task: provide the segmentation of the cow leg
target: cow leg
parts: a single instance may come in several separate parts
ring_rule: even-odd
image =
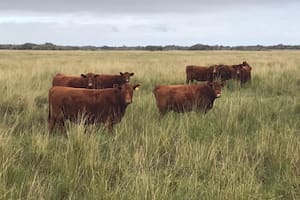
[[[111,135],[113,131],[113,125],[112,121],[108,118],[105,122],[105,129],[106,127],[108,131]]]
[[[59,119],[58,121],[57,119],[58,126],[59,124],[60,131],[62,135],[67,136],[67,134],[64,121],[63,119]]]
[[[186,84],[189,84],[191,79],[189,75],[187,75],[186,82]]]
[[[162,109],[159,109],[159,112],[161,116],[165,115],[167,111],[168,110],[164,108],[160,108]]]
[[[240,83],[242,87],[243,85],[244,87],[245,82],[242,78]]]
[[[251,83],[251,74],[249,74],[248,78],[248,82]]]
[[[55,126],[56,121],[52,119],[49,119],[48,122],[48,126],[49,134],[52,134],[53,132],[53,130]]]

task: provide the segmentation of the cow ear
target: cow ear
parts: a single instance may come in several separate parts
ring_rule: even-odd
[[[220,87],[224,87],[225,85],[225,81],[222,81],[220,85],[222,86]]]
[[[124,73],[120,72],[120,75],[123,76],[123,74]]]
[[[135,73],[130,73],[130,76],[133,76],[134,74]]]
[[[96,74],[94,76],[95,78],[99,76],[100,75]]]
[[[134,91],[135,90],[138,90],[140,86],[140,84],[137,84],[133,86]]]
[[[81,77],[86,78],[87,76],[85,74],[81,74]]]

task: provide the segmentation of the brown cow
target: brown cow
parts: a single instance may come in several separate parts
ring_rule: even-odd
[[[130,77],[134,75],[134,73],[124,72],[125,73],[120,72],[120,75],[114,75],[102,74],[98,74],[97,81],[97,88],[113,88],[113,87],[115,84],[120,85],[127,83],[129,83],[130,79]]]
[[[96,79],[98,75],[93,73],[81,74],[81,76],[70,76],[58,73],[53,77],[52,86],[62,86],[78,88],[82,88],[95,89],[96,87]]]
[[[243,71],[244,75],[243,73],[243,80],[242,78],[243,83],[245,83],[249,81],[250,83],[251,79],[251,73],[252,67],[245,61],[244,60],[243,65],[244,73]]]
[[[213,66],[215,70],[213,71],[216,72],[212,75],[214,75],[213,80],[217,80],[219,79],[223,82],[225,82],[227,80],[232,79],[234,74],[234,70],[231,66],[220,64],[219,65],[215,65]]]
[[[206,82],[208,83],[185,85],[162,85],[156,86],[153,92],[156,99],[157,106],[159,111],[162,115],[169,111],[182,112],[188,112],[194,109],[197,111],[202,111],[206,112],[213,107],[214,99],[220,97],[221,93],[221,84],[217,82]]]
[[[201,66],[190,65],[186,66],[186,82],[187,84],[194,81],[194,80],[201,81],[212,81],[215,73],[217,73],[217,66],[213,66],[207,67]]]
[[[111,88],[99,90],[95,89],[88,89],[65,87],[56,86],[51,88],[49,91],[49,109],[48,122],[50,134],[57,123],[64,131],[64,121],[68,119],[72,121],[76,121],[80,116],[84,116],[86,120],[85,122],[86,124],[97,123],[104,123],[106,128],[110,131],[112,131],[113,125],[120,122],[124,114],[125,114],[126,108],[132,101],[133,94],[133,90],[137,89],[140,85],[138,84],[134,85],[126,84],[121,85],[123,86],[118,86],[115,88]]]
[[[242,85],[246,83],[246,82],[250,82],[251,80],[251,72],[252,68],[245,60],[242,64],[236,65],[231,66],[236,70],[236,74],[235,79],[236,79],[241,82],[239,83]]]

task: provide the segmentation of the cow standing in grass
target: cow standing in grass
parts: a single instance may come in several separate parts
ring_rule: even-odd
[[[245,84],[246,82],[250,82],[251,80],[251,73],[252,67],[245,61],[241,64],[243,64],[242,69],[241,84]]]
[[[71,76],[58,73],[53,77],[52,86],[62,86],[69,87],[80,88],[95,89],[96,87],[96,79],[98,75],[92,73],[82,74],[79,76]]]
[[[212,81],[215,75],[213,74],[217,73],[217,67],[215,66],[206,67],[202,66],[201,66],[190,65],[186,66],[186,83],[192,83],[194,80],[199,81]]]
[[[98,74],[97,79],[97,88],[113,88],[113,87],[115,84],[120,85],[131,82],[130,81],[130,77],[134,75],[134,73],[126,72],[122,73],[121,71],[120,74],[120,75],[101,74]]]
[[[242,64],[234,65],[232,65],[232,67],[235,71],[235,74],[234,79],[238,80],[239,82],[240,80],[240,84],[243,85],[246,83],[251,81],[251,72],[252,68],[245,60]]]
[[[188,112],[193,110],[206,112],[213,107],[214,100],[221,96],[221,84],[218,82],[208,82],[200,84],[180,85],[162,85],[156,86],[153,91],[156,101],[159,112],[163,115],[168,111],[181,112]]]
[[[49,109],[48,122],[50,134],[52,132],[54,127],[58,125],[64,128],[64,122],[68,119],[72,121],[76,121],[81,116],[85,116],[85,124],[98,123],[104,123],[106,128],[111,132],[114,124],[119,123],[125,113],[127,106],[132,103],[133,91],[137,89],[140,85],[123,84],[123,85],[112,88],[98,90],[96,89],[86,89],[66,87],[62,87],[56,86],[51,88],[49,92]]]

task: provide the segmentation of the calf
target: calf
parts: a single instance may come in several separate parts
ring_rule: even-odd
[[[214,100],[221,96],[221,84],[217,82],[206,82],[208,83],[185,85],[162,85],[156,86],[153,92],[156,99],[157,106],[159,111],[162,115],[169,111],[179,112],[188,112],[193,110],[206,112],[213,107]]]
[[[127,83],[129,83],[130,79],[130,77],[134,75],[134,73],[124,72],[125,73],[120,72],[120,75],[112,75],[102,74],[98,74],[97,81],[97,88],[113,88],[113,87],[115,84],[120,85]]]
[[[53,77],[52,86],[64,86],[69,87],[80,88],[95,89],[96,87],[96,79],[98,75],[92,73],[82,74],[79,76],[70,76],[58,73]]]
[[[66,87],[62,87],[56,86],[51,88],[49,92],[49,108],[48,123],[50,134],[57,123],[59,125],[63,128],[64,126],[64,121],[68,119],[72,121],[76,121],[79,117],[83,115],[86,119],[85,124],[98,123],[104,123],[106,128],[111,132],[114,124],[119,123],[125,113],[127,107],[132,101],[133,95],[133,91],[139,87],[139,84],[134,85],[126,84],[121,85],[123,86],[118,86],[115,88],[111,88],[99,90],[93,89],[86,89]]]

